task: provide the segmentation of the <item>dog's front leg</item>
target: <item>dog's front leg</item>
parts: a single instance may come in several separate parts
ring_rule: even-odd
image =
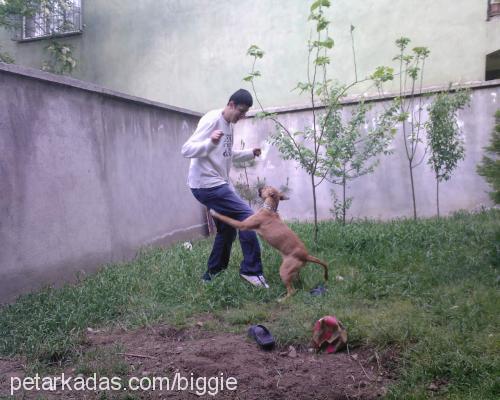
[[[247,230],[253,230],[258,229],[260,223],[256,220],[256,216],[254,215],[251,216],[242,221],[239,221],[229,217],[220,214],[214,210],[210,210],[211,215],[214,217],[236,229],[244,231]]]

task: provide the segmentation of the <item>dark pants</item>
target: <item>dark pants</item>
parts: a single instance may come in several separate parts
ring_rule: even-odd
[[[245,219],[253,214],[252,209],[230,188],[228,184],[223,185],[211,188],[191,189],[194,196],[198,201],[207,207],[216,211],[219,213],[240,221]],[[217,231],[212,251],[208,261],[208,271],[213,274],[219,272],[228,266],[232,244],[236,236],[236,230],[232,227],[214,218]],[[243,260],[240,265],[240,273],[247,275],[262,275],[262,270],[261,255],[260,248],[256,233],[253,231],[239,231],[239,239],[243,254]]]

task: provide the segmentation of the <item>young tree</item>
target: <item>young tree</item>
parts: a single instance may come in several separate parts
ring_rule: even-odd
[[[350,118],[343,122],[342,115],[342,105],[336,96],[331,98],[336,104],[330,104],[329,108],[333,110],[326,124],[326,135],[327,143],[324,161],[328,170],[327,181],[342,187],[342,198],[340,202],[333,191],[334,206],[332,210],[336,218],[341,220],[345,224],[347,211],[352,203],[352,198],[347,197],[347,183],[359,177],[373,172],[379,161],[372,159],[379,154],[390,154],[388,148],[395,135],[394,123],[395,107],[387,109],[381,114],[377,115],[372,128],[363,129],[368,125],[366,115],[369,110],[368,105],[362,101],[352,110]]]
[[[460,130],[457,121],[457,115],[458,111],[466,106],[470,101],[470,95],[468,91],[462,90],[452,94],[445,92],[439,93],[428,108],[429,114],[429,119],[426,126],[430,155],[428,162],[433,170],[436,178],[436,198],[437,216],[440,217],[439,196],[439,186],[440,182],[449,180],[459,161],[463,159],[465,154],[463,142],[460,136]]]
[[[407,52],[407,48],[410,42],[410,38],[402,37],[395,41],[400,53],[392,59],[399,62],[399,96],[395,99],[394,103],[398,110],[398,120],[401,124],[402,128],[401,130],[407,159],[410,179],[414,219],[417,218],[416,192],[413,173],[413,170],[421,164],[425,158],[427,149],[425,147],[421,155],[417,153],[425,133],[425,128],[422,119],[423,103],[422,88],[425,64],[430,52],[426,47],[414,47],[411,54]],[[380,93],[382,91],[383,83],[392,75],[393,69],[388,67],[378,67],[373,77],[375,80]]]
[[[492,133],[490,144],[485,149],[492,157],[486,156],[488,155],[483,156],[482,163],[477,168],[478,175],[485,177],[486,181],[491,185],[493,190],[489,195],[495,204],[500,204],[500,109],[495,112],[495,118],[496,124]]]
[[[327,65],[331,62],[327,52],[333,48],[334,42],[328,33],[329,21],[325,18],[324,9],[330,6],[330,0],[316,0],[311,4],[309,20],[315,22],[315,40],[310,39],[308,43],[307,81],[298,83],[296,89],[307,94],[311,105],[311,115],[312,123],[301,131],[292,132],[279,121],[276,114],[265,112],[255,90],[254,79],[260,75],[259,71],[255,70],[256,61],[263,57],[264,53],[261,49],[254,45],[250,47],[247,54],[254,57],[252,70],[245,80],[251,83],[254,94],[262,112],[257,114],[257,118],[269,118],[275,123],[276,131],[270,138],[270,143],[277,147],[281,154],[283,159],[296,161],[305,171],[309,175],[313,201],[314,225],[314,240],[317,244],[318,231],[317,188],[327,177],[330,170],[329,166],[330,162],[327,156],[327,151],[329,140],[326,127],[331,125],[331,120],[337,116],[334,112],[340,101],[353,86],[369,79],[357,80],[357,74],[353,83],[341,86],[334,86],[327,77]]]

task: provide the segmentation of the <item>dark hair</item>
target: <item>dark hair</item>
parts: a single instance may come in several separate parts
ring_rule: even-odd
[[[233,93],[229,99],[228,103],[232,101],[237,105],[245,105],[249,107],[253,106],[253,99],[251,93],[244,89],[240,89]]]

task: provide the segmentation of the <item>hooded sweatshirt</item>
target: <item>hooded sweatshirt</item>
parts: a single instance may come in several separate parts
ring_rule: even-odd
[[[181,152],[184,157],[191,159],[188,176],[188,186],[193,189],[202,188],[209,188],[230,183],[229,176],[232,161],[239,161],[244,162],[254,158],[253,149],[245,150],[233,150],[233,125],[225,120],[222,114],[222,109],[211,111],[204,115],[199,122],[197,128],[193,134],[183,146]],[[213,143],[209,135],[215,130],[222,130],[224,134],[217,145]]]

